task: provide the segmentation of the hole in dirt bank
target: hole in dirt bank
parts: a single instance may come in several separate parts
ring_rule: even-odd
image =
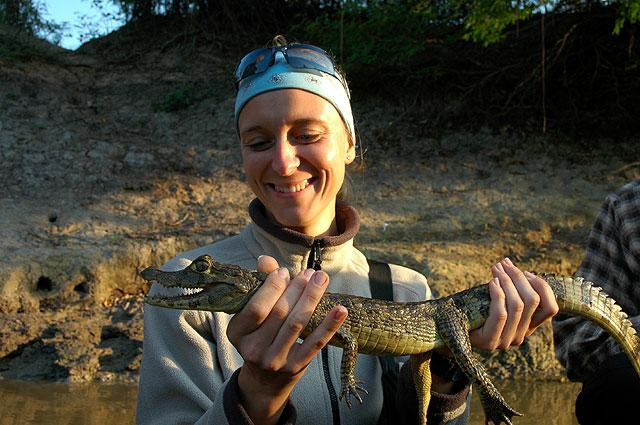
[[[84,295],[88,294],[89,292],[89,286],[87,282],[85,281],[82,282],[74,286],[73,290],[78,293]]]
[[[40,276],[36,284],[36,289],[39,291],[51,291],[53,288],[53,281],[48,277],[44,276]]]
[[[102,327],[101,334],[101,342],[111,339],[118,338],[128,338],[125,332],[118,328],[114,326],[107,325]]]

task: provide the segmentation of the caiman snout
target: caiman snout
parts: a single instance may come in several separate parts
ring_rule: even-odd
[[[148,281],[157,280],[157,275],[158,277],[159,272],[156,268],[149,267],[145,269],[140,273],[143,278]]]

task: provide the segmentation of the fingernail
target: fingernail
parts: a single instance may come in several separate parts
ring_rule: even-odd
[[[303,275],[307,281],[309,280],[314,273],[315,271],[313,269],[309,268],[304,271]]]
[[[289,272],[287,268],[286,267],[282,267],[278,269],[278,276],[283,279],[285,279],[285,280],[289,278]]]
[[[513,266],[513,264],[511,260],[507,257],[506,256],[504,260],[505,262],[505,263],[509,265],[509,266]]]
[[[338,306],[338,307],[334,312],[334,316],[335,320],[341,320],[345,317],[346,317],[348,313],[347,309],[343,306]]]
[[[326,279],[326,275],[324,273],[320,272],[316,272],[313,277],[313,281],[316,285],[321,286],[325,283]]]
[[[504,272],[504,269],[501,263],[500,262],[496,264],[496,267],[499,271]]]
[[[533,280],[536,276],[532,273],[528,271],[524,271],[524,273],[525,277],[529,280]]]

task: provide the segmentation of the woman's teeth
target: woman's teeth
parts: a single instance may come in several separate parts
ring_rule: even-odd
[[[290,186],[280,186],[274,185],[275,190],[278,192],[287,193],[296,192],[300,191],[304,189],[309,185],[309,181],[308,180],[304,180],[304,181],[296,185]]]

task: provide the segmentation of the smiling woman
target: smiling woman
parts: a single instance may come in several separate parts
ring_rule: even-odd
[[[331,292],[370,297],[378,284],[397,302],[420,301],[431,297],[425,276],[405,267],[370,261],[352,243],[360,227],[357,210],[337,198],[348,166],[355,159],[355,134],[348,87],[329,54],[314,45],[289,44],[277,36],[270,47],[257,49],[247,54],[240,62],[235,73],[237,85],[235,119],[247,181],[256,197],[249,206],[251,221],[239,235],[181,254],[163,266],[166,271],[182,270],[196,258],[206,254],[218,261],[268,273],[268,278],[237,314],[171,310],[145,305],[145,335],[137,414],[138,423],[294,424],[371,424],[425,422],[427,415],[431,424],[467,424],[470,384],[446,358],[452,354],[444,350],[432,354],[431,369],[432,382],[428,410],[419,416],[411,374],[399,373],[399,363],[358,354],[355,374],[368,392],[363,404],[338,404],[341,349],[327,345],[349,314],[343,306],[337,304],[303,342],[298,339],[327,287]],[[543,280],[532,275],[526,276],[507,259],[490,267],[494,277],[490,283],[491,306],[486,325],[470,333],[473,346],[491,350],[521,344],[526,336],[558,310],[552,292]],[[164,290],[154,283],[150,295],[157,295]],[[409,391],[394,391],[396,385]],[[412,367],[409,360],[402,372]]]

